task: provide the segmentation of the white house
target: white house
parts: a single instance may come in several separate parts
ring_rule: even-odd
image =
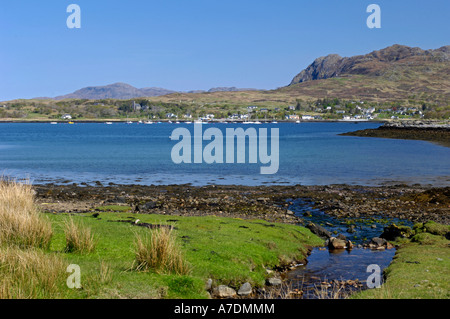
[[[69,114],[65,114],[60,118],[67,120],[73,119],[71,118],[73,117]]]

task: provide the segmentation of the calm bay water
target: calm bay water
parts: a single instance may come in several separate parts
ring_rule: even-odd
[[[225,124],[213,124],[203,125],[203,130],[212,127],[219,127],[225,134],[225,129],[230,127],[279,128],[280,138],[280,165],[277,175],[262,175],[258,172],[262,164],[174,164],[171,159],[171,149],[177,142],[168,138],[176,127],[186,127],[193,133],[193,125],[161,123],[152,125],[116,123],[110,125],[95,123],[58,124],[36,123],[0,123],[0,171],[3,175],[19,178],[30,178],[33,183],[93,182],[131,184],[179,184],[190,183],[194,185],[221,184],[259,185],[272,184],[291,184],[314,185],[339,184],[379,185],[394,182],[429,184],[440,186],[450,186],[450,149],[424,141],[401,140],[339,136],[340,133],[369,128],[377,128],[380,123],[288,123],[253,125]],[[204,140],[203,145],[210,143]]]

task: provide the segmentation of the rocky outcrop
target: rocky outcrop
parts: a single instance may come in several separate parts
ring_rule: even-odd
[[[382,238],[377,237],[373,237],[375,238],[372,238],[370,243],[366,244],[365,247],[366,248],[381,250],[394,248],[394,246],[386,240]]]
[[[370,75],[377,76],[382,74],[387,71],[400,62],[418,63],[425,61],[445,62],[450,61],[450,46],[445,46],[435,50],[423,50],[419,48],[400,45],[394,45],[368,54],[349,57],[342,57],[336,54],[331,54],[324,57],[317,58],[312,64],[295,76],[290,85],[314,80],[325,79],[347,75]]]
[[[383,232],[380,236],[380,238],[387,240],[394,240],[400,237],[401,238],[409,238],[413,233],[412,229],[410,227],[404,226],[398,226],[394,224],[385,227]]]

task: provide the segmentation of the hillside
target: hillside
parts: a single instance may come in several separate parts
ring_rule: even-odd
[[[423,50],[419,48],[413,48],[406,46],[398,45],[394,45],[378,51],[374,51],[369,54],[343,58],[336,54],[331,54],[325,57],[317,58],[312,64],[295,76],[289,85],[315,80],[326,79],[334,77],[342,77],[348,75],[354,75],[382,76],[389,75],[392,68],[396,69],[401,68],[405,73],[407,68],[421,66],[429,64],[448,63],[450,60],[450,46],[445,46],[435,50]]]
[[[344,57],[334,54],[319,58],[295,76],[287,86],[272,90],[239,89],[234,87],[223,87],[213,88],[208,91],[177,92],[159,88],[147,88],[139,89],[124,83],[117,83],[105,86],[84,88],[70,94],[50,99],[17,100],[0,103],[0,119],[25,119],[60,118],[63,113],[76,114],[77,119],[98,119],[128,117],[126,116],[166,118],[168,113],[201,116],[213,113],[217,119],[236,114],[248,114],[248,106],[257,106],[264,111],[258,111],[251,116],[255,118],[272,118],[283,119],[295,115],[313,114],[326,119],[341,119],[345,116],[366,115],[369,110],[374,109],[370,114],[378,119],[403,118],[450,119],[450,45],[433,50],[425,50],[399,45],[394,45],[387,48],[362,55],[351,57]],[[132,108],[134,101],[142,106],[137,113]]]
[[[198,93],[189,95],[177,94],[161,97],[164,102],[191,100],[203,103],[245,103],[274,105],[293,104],[299,99],[309,101],[326,98],[335,98],[370,101],[379,103],[406,102],[412,100],[434,104],[445,107],[449,106],[450,98],[450,46],[445,46],[435,50],[425,50],[399,45],[394,45],[387,48],[367,54],[347,58],[343,58],[336,54],[320,57],[294,77],[288,86],[266,91],[259,91]]]
[[[110,99],[128,99],[144,97],[155,97],[172,94],[173,93],[185,93],[163,88],[155,87],[137,88],[125,83],[115,83],[104,86],[92,86],[83,88],[69,94],[58,96],[53,98],[49,97],[40,97],[34,98],[39,100],[54,99],[54,100],[75,99],[87,99],[91,100]],[[187,93],[224,92],[237,92],[250,90],[251,91],[255,91],[258,89],[251,89],[231,87],[217,87],[207,90],[209,91],[201,90],[197,90],[186,92]]]
[[[176,92],[174,91],[161,88],[151,87],[139,89],[125,83],[114,83],[114,84],[103,86],[95,86],[83,88],[74,92],[70,94],[55,97],[54,99],[58,100],[69,99],[127,99],[141,97],[149,97],[165,95],[170,94]]]

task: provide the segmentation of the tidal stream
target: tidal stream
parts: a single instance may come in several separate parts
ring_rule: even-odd
[[[395,249],[376,250],[363,248],[363,244],[368,242],[374,237],[380,237],[384,227],[393,223],[411,226],[410,221],[393,218],[386,219],[382,216],[367,218],[335,218],[322,211],[313,208],[314,204],[306,199],[288,200],[293,203],[288,208],[304,221],[303,226],[311,222],[321,226],[331,232],[333,236],[343,235],[354,243],[354,248],[350,250],[345,249],[331,250],[325,247],[314,248],[307,260],[307,264],[298,267],[287,273],[288,284],[291,290],[302,292],[301,297],[305,299],[326,298],[343,298],[350,293],[368,288],[366,281],[373,272],[368,270],[368,265],[378,265],[382,273],[385,268],[389,266],[395,254]]]

